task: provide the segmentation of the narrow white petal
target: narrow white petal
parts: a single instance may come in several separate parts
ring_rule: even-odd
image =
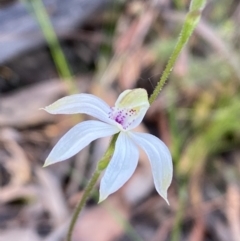
[[[44,108],[43,109],[49,113],[52,114],[73,114],[80,113],[87,114],[94,117],[107,123],[112,124],[115,122],[109,118],[109,114],[111,110],[110,108],[104,101],[97,97],[93,95],[89,94],[74,94],[76,95],[72,95],[64,97],[58,100],[52,104]]]
[[[171,154],[167,146],[159,139],[151,134],[131,132],[130,134],[129,132],[130,137],[134,140],[136,144],[140,146],[146,153],[150,161],[153,175],[155,187],[157,191],[166,201],[168,204],[167,195],[167,190],[171,183],[172,179],[173,172],[173,168]]]
[[[119,132],[118,128],[114,126],[101,122],[93,120],[85,121],[75,126],[66,133],[58,142],[54,147],[47,158],[45,162],[44,167],[67,159],[71,157],[80,151],[85,147],[91,142],[96,139],[103,137],[109,136]]]
[[[132,175],[135,170],[136,169],[139,157],[139,152],[137,147],[129,137],[127,133],[121,132],[116,142],[115,151],[111,160],[105,172],[100,184],[100,194],[99,203],[108,197],[108,196],[116,191],[124,185]]]

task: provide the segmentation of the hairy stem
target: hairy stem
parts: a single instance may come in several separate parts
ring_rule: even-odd
[[[79,215],[86,203],[86,202],[92,191],[102,171],[96,170],[93,175],[85,189],[83,196],[77,206],[73,215],[69,228],[67,236],[67,241],[71,241],[71,239],[73,231],[75,225]]]
[[[189,38],[192,34],[200,19],[201,15],[201,13],[206,3],[206,0],[192,0],[190,5],[190,9],[187,15],[185,20],[177,42],[172,54],[171,55],[168,62],[158,83],[149,99],[149,103],[152,104],[156,99],[159,93],[162,89],[167,80],[180,53],[184,46],[188,41]]]

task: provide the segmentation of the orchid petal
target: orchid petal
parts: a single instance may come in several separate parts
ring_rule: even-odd
[[[44,167],[67,159],[71,157],[80,151],[85,147],[92,141],[102,137],[106,137],[114,134],[120,131],[117,127],[101,122],[93,120],[85,121],[81,123],[76,125],[65,134],[58,142],[54,147],[47,158],[45,162]]]
[[[100,184],[100,195],[99,202],[105,200],[108,196],[116,191],[124,185],[132,175],[135,170],[136,169],[139,157],[139,152],[137,147],[129,137],[127,133],[121,132],[116,142],[115,149],[113,156],[105,172]]]
[[[155,187],[157,191],[165,200],[168,204],[167,195],[167,190],[171,183],[173,171],[172,161],[171,154],[167,146],[159,139],[151,134],[131,132],[129,134],[136,144],[140,146],[146,153],[149,159],[151,165],[154,181]]]
[[[73,114],[80,113],[87,114],[96,118],[104,122],[111,124],[115,124],[114,121],[109,118],[109,114],[111,110],[111,109],[104,101],[97,97],[93,95],[89,94],[74,94],[76,95],[72,95],[64,97],[58,100],[52,104],[44,108],[42,108],[46,111],[51,114]]]
[[[134,128],[139,125],[147,111],[150,105],[149,106],[148,96],[146,90],[144,89],[138,88],[140,89],[126,90],[120,94],[113,108],[111,108],[110,117],[112,119],[122,126],[122,130],[125,131],[130,130]]]
[[[128,130],[131,130],[137,127],[142,121],[149,107],[150,106],[142,106],[139,110],[138,114],[134,120],[132,120],[132,123],[131,121],[128,127]]]
[[[138,89],[127,90],[123,91],[119,96],[114,105],[120,108],[133,108],[146,105],[149,106],[148,96],[146,90],[141,88],[136,88]]]

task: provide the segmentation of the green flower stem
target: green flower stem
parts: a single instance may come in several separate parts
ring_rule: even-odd
[[[100,171],[101,171],[105,170],[109,162],[110,161],[115,149],[115,144],[118,137],[119,133],[118,133],[113,136],[108,148],[103,157],[98,163],[97,169]]]
[[[85,189],[84,192],[83,196],[77,206],[74,212],[68,231],[67,236],[67,241],[71,241],[72,233],[79,215],[85,205],[87,200],[90,196],[93,189],[101,173],[107,166],[113,154],[115,148],[115,144],[118,136],[118,134],[115,134],[112,139],[110,143],[108,148],[103,157],[99,162],[97,167],[93,175]]]
[[[83,196],[77,206],[74,213],[68,230],[67,239],[69,241],[71,241],[71,239],[74,227],[78,218],[79,214],[82,210],[86,203],[86,202],[90,195],[101,173],[99,170],[96,170],[93,175],[85,189]]]
[[[176,45],[171,56],[170,57],[166,67],[164,70],[162,75],[158,83],[149,99],[149,103],[152,104],[156,99],[159,93],[162,89],[167,80],[169,75],[172,70],[175,63],[180,53],[184,46],[187,42],[189,38],[192,34],[199,21],[201,17],[201,13],[206,3],[206,0],[192,0],[190,5],[190,9],[187,15],[185,20]]]

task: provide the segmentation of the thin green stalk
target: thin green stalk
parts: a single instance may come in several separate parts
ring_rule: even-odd
[[[71,241],[71,239],[73,231],[75,225],[80,212],[81,212],[86,203],[86,202],[90,195],[101,173],[102,172],[97,169],[94,173],[88,184],[85,189],[83,196],[77,206],[73,215],[69,228],[67,236],[67,241]]]
[[[44,36],[48,44],[51,54],[59,75],[64,81],[66,81],[67,85],[69,89],[70,93],[74,93],[76,90],[75,85],[72,78],[72,74],[69,66],[61,47],[50,19],[43,3],[42,0],[22,0],[29,8],[29,9],[33,11],[33,13],[37,20]]]
[[[201,15],[201,13],[206,3],[206,0],[192,0],[191,3],[189,12],[187,15],[185,20],[176,45],[171,56],[170,57],[166,67],[164,70],[162,75],[158,83],[149,99],[149,103],[152,104],[156,99],[159,93],[162,89],[168,78],[169,74],[170,74],[177,59],[181,51],[187,42],[189,38],[192,34],[200,19]]]
[[[115,144],[117,140],[119,133],[118,133],[113,136],[108,148],[101,160],[99,162],[97,168],[100,172],[101,171],[105,170],[114,152],[115,146]]]
[[[115,144],[118,136],[118,134],[115,134],[112,139],[110,143],[108,148],[103,157],[99,162],[97,167],[93,175],[85,189],[84,192],[83,196],[77,206],[74,212],[68,231],[67,237],[67,241],[71,241],[72,234],[78,217],[80,213],[85,205],[87,200],[90,196],[93,189],[101,173],[107,166],[113,154],[115,148]]]

